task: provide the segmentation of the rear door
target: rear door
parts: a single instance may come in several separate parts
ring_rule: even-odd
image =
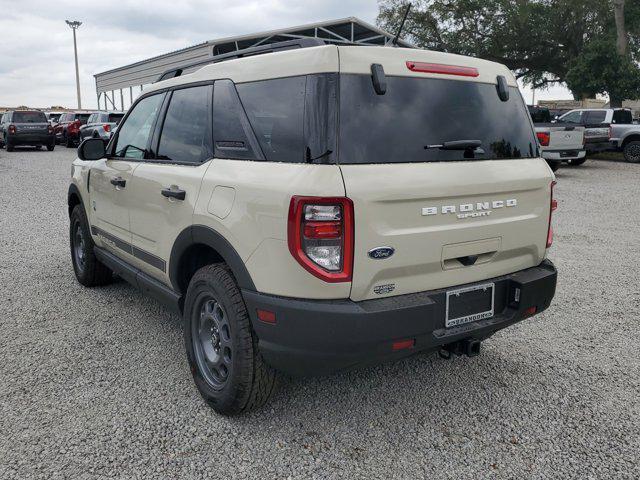
[[[550,137],[549,146],[544,150],[580,150],[583,148],[584,138],[584,128],[581,126],[561,126],[557,127],[550,127]]]
[[[37,111],[16,111],[13,115],[12,124],[15,125],[16,130],[16,134],[21,140],[26,141],[33,139],[41,140],[44,135],[45,137],[48,133],[49,124],[44,113]]]
[[[131,182],[134,171],[149,154],[149,146],[154,127],[164,98],[164,94],[156,94],[142,99],[136,104],[123,125],[115,142],[111,147],[107,158],[92,163],[89,184],[91,229],[93,234],[98,236],[102,245],[131,263],[135,257],[132,251],[129,209],[134,199]]]
[[[192,218],[202,179],[212,157],[211,110],[213,85],[208,84],[177,89],[167,95],[164,108],[152,141],[153,159],[141,162],[132,178],[130,212],[133,250],[135,257],[134,264],[143,271],[169,284],[168,265],[171,251],[178,234],[192,224]]]
[[[340,80],[339,160],[347,195],[354,203],[355,233],[354,265],[351,298],[356,301],[435,289],[479,281],[538,265],[545,256],[552,174],[544,161],[538,158],[537,144],[526,109],[515,86],[509,87],[510,95],[507,101],[500,101],[495,84],[430,78],[425,79],[387,76],[386,94],[375,94],[370,75],[342,74]],[[441,148],[446,141],[480,141],[480,146],[451,150]],[[386,254],[381,259],[377,254],[384,246]]]

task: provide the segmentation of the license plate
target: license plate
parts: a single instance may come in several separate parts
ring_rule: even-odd
[[[492,317],[494,316],[495,283],[488,283],[486,284],[472,286],[454,290],[447,291],[446,296],[446,311],[445,326],[448,328]]]

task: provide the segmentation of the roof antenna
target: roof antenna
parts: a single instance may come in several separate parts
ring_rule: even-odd
[[[392,46],[397,46],[400,35],[404,27],[407,17],[412,5],[413,4],[409,3],[408,4],[404,13],[404,15],[397,32],[395,36],[392,41]]]

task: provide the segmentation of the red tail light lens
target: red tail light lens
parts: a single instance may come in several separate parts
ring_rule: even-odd
[[[11,134],[15,134],[16,132],[16,126],[12,124],[8,126],[8,133]]]
[[[47,129],[49,134],[53,133],[53,127],[50,125],[48,125]]]
[[[288,244],[290,252],[302,267],[315,276],[327,282],[350,282],[352,277],[353,255],[353,204],[351,200],[345,197],[311,197],[295,196],[291,198],[288,222]]]
[[[103,127],[104,131],[108,133],[108,131],[109,133],[111,128],[110,124],[104,124]]]
[[[408,61],[407,60],[406,65],[409,70],[416,72],[441,74],[472,77],[479,77],[479,72],[477,68],[443,64],[442,64]]]
[[[541,146],[548,146],[550,142],[550,133],[546,132],[537,132],[536,135]]]
[[[550,248],[552,246],[553,240],[552,216],[557,207],[557,201],[554,197],[554,187],[557,182],[553,181],[550,186],[551,194],[550,206],[549,221],[547,240],[546,244],[546,248]]]

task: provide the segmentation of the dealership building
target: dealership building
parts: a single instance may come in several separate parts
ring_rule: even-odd
[[[309,38],[317,38],[333,44],[388,45],[394,41],[394,35],[354,17],[240,36],[212,40],[103,72],[94,75],[98,107],[107,110],[125,110],[131,105],[144,86],[155,82],[165,71],[193,63],[204,61],[208,58],[245,49],[282,41]],[[404,47],[413,47],[409,42],[398,39],[397,44]]]

